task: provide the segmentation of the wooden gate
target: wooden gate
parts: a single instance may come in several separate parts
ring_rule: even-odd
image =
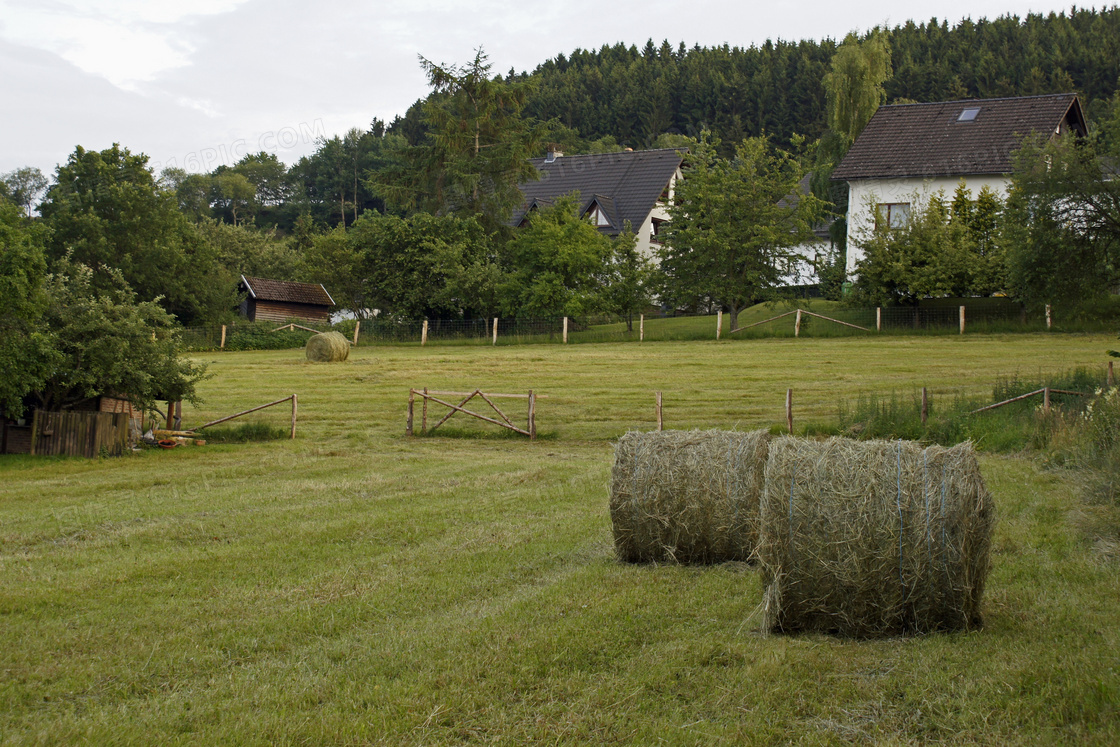
[[[470,393],[460,392],[430,391],[426,389],[409,389],[408,412],[406,426],[406,436],[413,436],[414,408],[415,397],[419,397],[423,400],[421,433],[428,433],[427,420],[427,405],[428,401],[450,408],[449,412],[429,430],[434,431],[457,412],[491,423],[528,437],[532,440],[536,438],[535,405],[538,396],[531,390],[526,394],[508,394],[484,393],[477,389]],[[502,410],[493,402],[493,398],[522,398],[527,400],[528,408],[528,416],[526,430],[515,426]],[[476,397],[481,398],[502,419],[499,420],[468,410],[463,407]],[[434,396],[460,396],[465,397],[457,405]]]
[[[79,411],[54,412],[35,410],[31,433],[31,454],[79,456],[91,458],[99,456],[104,448],[107,454],[116,456],[122,454],[127,443],[129,428],[129,417],[127,413],[114,413]]]

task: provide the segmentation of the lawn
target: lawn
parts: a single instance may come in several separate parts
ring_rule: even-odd
[[[854,338],[516,347],[360,346],[345,364],[306,364],[300,350],[202,354],[214,377],[202,384],[203,406],[184,410],[188,426],[297,392],[300,411],[297,440],[184,448],[106,460],[0,458],[0,743],[299,743],[372,744],[521,743],[716,744],[809,742],[1114,743],[1120,736],[1120,584],[1115,537],[1099,529],[1110,508],[1086,505],[1076,495],[1073,476],[1025,455],[986,455],[981,462],[999,511],[983,631],[856,643],[820,636],[762,636],[758,631],[761,591],[757,570],[739,563],[707,568],[628,566],[614,560],[606,495],[613,437],[654,424],[653,391],[664,391],[667,427],[767,427],[784,422],[785,389],[793,388],[797,423],[834,422],[839,402],[861,394],[930,388],[939,396],[988,394],[997,377],[1040,376],[1084,364],[1102,368],[1113,335]],[[407,388],[538,392],[538,443],[495,437],[493,426],[454,421],[446,437],[404,438]],[[280,407],[249,418],[282,426],[291,412]],[[511,418],[524,418],[523,401],[504,400]]]

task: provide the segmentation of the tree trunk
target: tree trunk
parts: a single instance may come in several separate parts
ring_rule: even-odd
[[[729,315],[729,324],[728,333],[738,328],[738,319],[737,321],[738,313],[742,310],[739,306],[734,304],[730,304],[728,313]]]

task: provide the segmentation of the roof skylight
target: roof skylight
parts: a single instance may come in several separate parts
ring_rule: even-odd
[[[980,111],[980,108],[965,108],[958,117],[957,122],[963,122],[974,121],[977,117]]]

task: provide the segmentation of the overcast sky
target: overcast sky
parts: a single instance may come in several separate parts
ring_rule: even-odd
[[[115,142],[149,155],[155,166],[178,165],[197,172],[235,161],[247,152],[272,151],[289,163],[313,149],[315,136],[340,134],[354,126],[365,128],[375,116],[389,121],[427,91],[416,55],[447,63],[466,62],[481,44],[498,72],[529,70],[555,54],[620,42],[643,45],[647,39],[708,46],[726,43],[745,47],[772,40],[841,38],[850,31],[935,17],[950,21],[1066,9],[1068,5],[1040,0],[958,0],[895,2],[876,0],[748,3],[723,0],[528,3],[503,0],[386,2],[261,0],[0,0],[0,173],[31,164],[49,174],[78,146],[101,150]]]

